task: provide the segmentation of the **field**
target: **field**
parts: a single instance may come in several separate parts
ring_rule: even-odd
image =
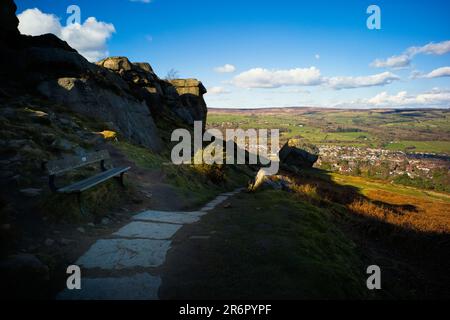
[[[209,109],[207,127],[222,128],[279,128],[284,140],[293,137],[302,137],[317,145],[337,145],[379,148],[401,151],[446,154],[450,154],[450,111],[437,109],[427,110],[344,110],[333,109],[291,108],[275,109],[252,110],[248,109]]]

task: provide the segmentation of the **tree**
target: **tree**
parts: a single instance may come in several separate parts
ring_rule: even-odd
[[[175,69],[173,68],[169,70],[165,78],[165,79],[169,81],[172,80],[177,79],[179,76],[179,72]]]

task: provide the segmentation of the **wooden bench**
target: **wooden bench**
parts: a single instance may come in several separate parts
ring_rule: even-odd
[[[48,161],[44,165],[49,175],[49,186],[52,192],[63,194],[76,194],[77,196],[81,212],[84,213],[81,202],[81,193],[95,186],[112,178],[116,178],[124,187],[123,176],[131,167],[115,167],[108,169],[105,165],[106,160],[110,159],[110,156],[107,150],[102,150],[97,152],[92,153],[81,156],[74,156],[61,159]],[[55,183],[56,176],[97,162],[99,162],[100,173],[69,185],[62,187],[57,187]]]

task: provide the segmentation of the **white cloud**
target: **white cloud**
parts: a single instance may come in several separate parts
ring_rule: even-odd
[[[434,43],[432,42],[423,46],[413,47],[408,47],[403,54],[390,57],[386,59],[377,59],[370,64],[370,66],[378,68],[402,68],[409,67],[412,59],[416,55],[421,54],[438,55],[442,55],[446,54],[450,52],[450,40]]]
[[[446,108],[450,107],[450,90],[443,90],[436,88],[430,91],[417,94],[408,94],[407,91],[401,91],[396,94],[391,95],[386,92],[382,92],[371,98],[367,99],[361,99],[349,102],[343,102],[336,105],[333,107],[360,108],[406,108],[410,107],[421,108]]]
[[[450,67],[442,67],[434,70],[429,73],[422,76],[422,78],[431,78],[446,77],[450,77]]]
[[[112,34],[115,30],[113,25],[98,21],[93,17],[89,17],[82,25],[78,24],[72,24],[62,28],[62,39],[66,41],[90,61],[97,61],[107,56],[108,52],[106,48],[106,40],[111,37]]]
[[[318,60],[320,59],[320,55],[319,54],[315,54],[315,59]]]
[[[138,2],[145,3],[149,3],[153,0],[129,0],[132,2]]]
[[[256,68],[243,72],[236,76],[231,82],[234,86],[245,88],[277,88],[285,86],[318,86],[320,85],[338,90],[341,89],[348,89],[364,87],[381,86],[385,85],[400,79],[398,76],[390,72],[385,72],[373,75],[355,77],[349,76],[325,77],[321,76],[320,70],[315,67],[299,68],[283,70],[271,70],[263,68]]]
[[[385,60],[379,59],[377,59],[369,65],[373,66],[371,67],[382,68],[391,68],[395,69],[404,68],[409,66],[411,61],[410,56],[404,54],[397,56],[393,56]]]
[[[35,8],[33,9],[29,9],[24,11],[17,16],[19,20],[19,24],[18,29],[23,34],[36,36],[48,33],[52,33],[59,37],[61,36],[61,25],[59,19],[55,15],[51,14],[46,14],[42,13],[39,9]]]
[[[225,64],[225,65],[214,68],[214,71],[220,73],[231,73],[236,71],[236,69],[234,65],[229,64]]]
[[[437,42],[439,43],[434,43],[432,42],[426,45],[419,47],[411,47],[407,49],[407,53],[410,55],[416,55],[421,53],[425,54],[440,55],[446,54],[450,52],[450,40],[446,40],[448,41]]]
[[[232,82],[236,87],[251,88],[277,88],[283,86],[305,86],[318,85],[322,83],[322,78],[319,70],[313,66],[309,68],[299,68],[284,70],[270,70],[262,68],[255,68],[241,73],[235,77]]]
[[[368,76],[350,77],[332,77],[326,79],[326,84],[330,87],[338,90],[341,89],[345,89],[365,87],[382,86],[390,83],[396,80],[401,79],[398,76],[390,72],[384,72],[377,74]]]
[[[275,91],[274,93],[285,94],[302,94],[307,95],[311,94],[311,91],[299,88],[291,88],[293,89],[288,89],[279,91]]]
[[[368,104],[369,104],[375,107],[409,107],[413,106],[420,107],[446,107],[450,106],[450,92],[446,91],[436,90],[431,91],[415,95],[408,95],[407,91],[402,91],[394,95],[390,95],[385,92],[383,92],[370,99],[367,100]]]
[[[216,87],[211,87],[207,90],[209,94],[214,95],[229,94],[230,92],[230,91],[224,88],[219,86],[214,86]]]
[[[108,23],[97,21],[95,17],[90,17],[82,24],[71,24],[67,26],[62,26],[59,20],[55,15],[43,13],[38,9],[28,9],[18,15],[19,23],[19,31],[23,34],[36,36],[48,33],[52,33],[68,43],[72,47],[75,49],[88,60],[92,62],[97,61],[107,56],[108,52],[106,42],[112,35],[115,31],[114,25]]]

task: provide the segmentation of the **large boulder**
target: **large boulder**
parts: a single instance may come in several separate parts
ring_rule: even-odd
[[[206,90],[200,82],[194,79],[176,80],[172,83],[159,78],[148,63],[133,63],[124,57],[111,57],[94,64],[89,62],[66,43],[54,35],[48,34],[36,37],[21,35],[17,29],[18,21],[15,15],[16,6],[12,0],[4,0],[0,5],[0,83],[1,81],[0,95],[17,96],[26,93],[39,94],[51,101],[61,103],[77,112],[107,122],[113,122],[119,132],[128,139],[157,151],[162,147],[161,132],[165,140],[170,140],[171,130],[183,127],[192,128],[194,121],[202,121],[205,126],[207,109],[203,96]],[[157,130],[154,119],[158,122],[159,130]]]
[[[292,183],[291,179],[287,176],[281,175],[268,175],[266,168],[261,168],[257,173],[255,177],[248,186],[247,190],[251,192],[261,189],[266,189],[266,188],[270,189],[281,190],[290,190],[290,186]]]
[[[60,103],[73,110],[86,116],[95,118],[104,122],[112,122],[120,133],[129,140],[157,151],[162,148],[162,143],[150,112],[143,98],[135,95],[133,89],[122,77],[88,61],[64,41],[52,34],[46,34],[37,37],[21,35],[18,30],[18,21],[15,15],[16,6],[12,0],[1,1],[0,8],[0,17],[2,22],[0,26],[0,81],[2,85],[0,94],[14,96],[29,93],[43,95],[50,101]],[[120,65],[108,67],[118,69],[132,69],[122,61]]]
[[[173,130],[181,124],[185,124],[189,127],[193,126],[194,121],[202,121],[204,126],[206,122],[207,108],[203,96],[207,91],[201,82],[195,79],[179,79],[167,81],[159,78],[154,72],[152,67],[147,63],[132,63],[125,57],[109,57],[98,62],[97,65],[107,69],[117,74],[128,83],[135,97],[145,100],[152,114],[155,119],[171,119],[173,127],[167,128],[167,122],[164,122],[165,129]]]
[[[113,74],[120,76],[128,85],[133,95],[140,100],[145,100],[150,111],[155,118],[166,108],[163,97],[164,93],[159,82],[161,81],[148,63],[131,63],[127,57],[109,57],[98,62],[97,65],[108,70]]]
[[[299,139],[289,139],[285,144],[280,150],[279,154],[280,162],[283,165],[294,166],[300,168],[311,168],[318,159],[319,155],[319,149],[314,145],[305,142]]]
[[[71,107],[74,111],[84,115],[100,119],[104,121],[113,123],[119,130],[125,138],[157,151],[161,149],[162,145],[155,125],[147,106],[144,101],[140,101],[125,92],[116,92],[107,88],[100,87],[96,80],[75,78],[60,78],[56,80],[46,81],[41,83],[38,88],[40,92],[49,98],[62,104]]]
[[[175,88],[181,100],[183,108],[177,108],[176,111],[179,116],[185,121],[193,124],[194,121],[202,121],[204,127],[206,123],[207,109],[206,104],[202,96],[208,92],[201,82],[196,79],[175,79],[170,81],[170,82]]]
[[[40,63],[29,62],[30,68],[34,64],[38,70],[32,73],[36,79],[38,92],[50,100],[58,102],[69,107],[75,111],[84,115],[96,118],[105,122],[112,122],[121,134],[129,140],[147,147],[157,152],[163,146],[157,129],[151,114],[144,100],[134,94],[128,83],[119,76],[103,68],[89,62],[76,53],[65,51],[61,49],[50,50],[41,48],[32,48],[35,53],[32,59],[39,59]]]
[[[13,0],[2,0],[0,4],[0,22],[1,20],[0,29],[0,41],[9,38],[15,38],[19,36],[18,26],[19,22],[15,14],[17,7]]]

